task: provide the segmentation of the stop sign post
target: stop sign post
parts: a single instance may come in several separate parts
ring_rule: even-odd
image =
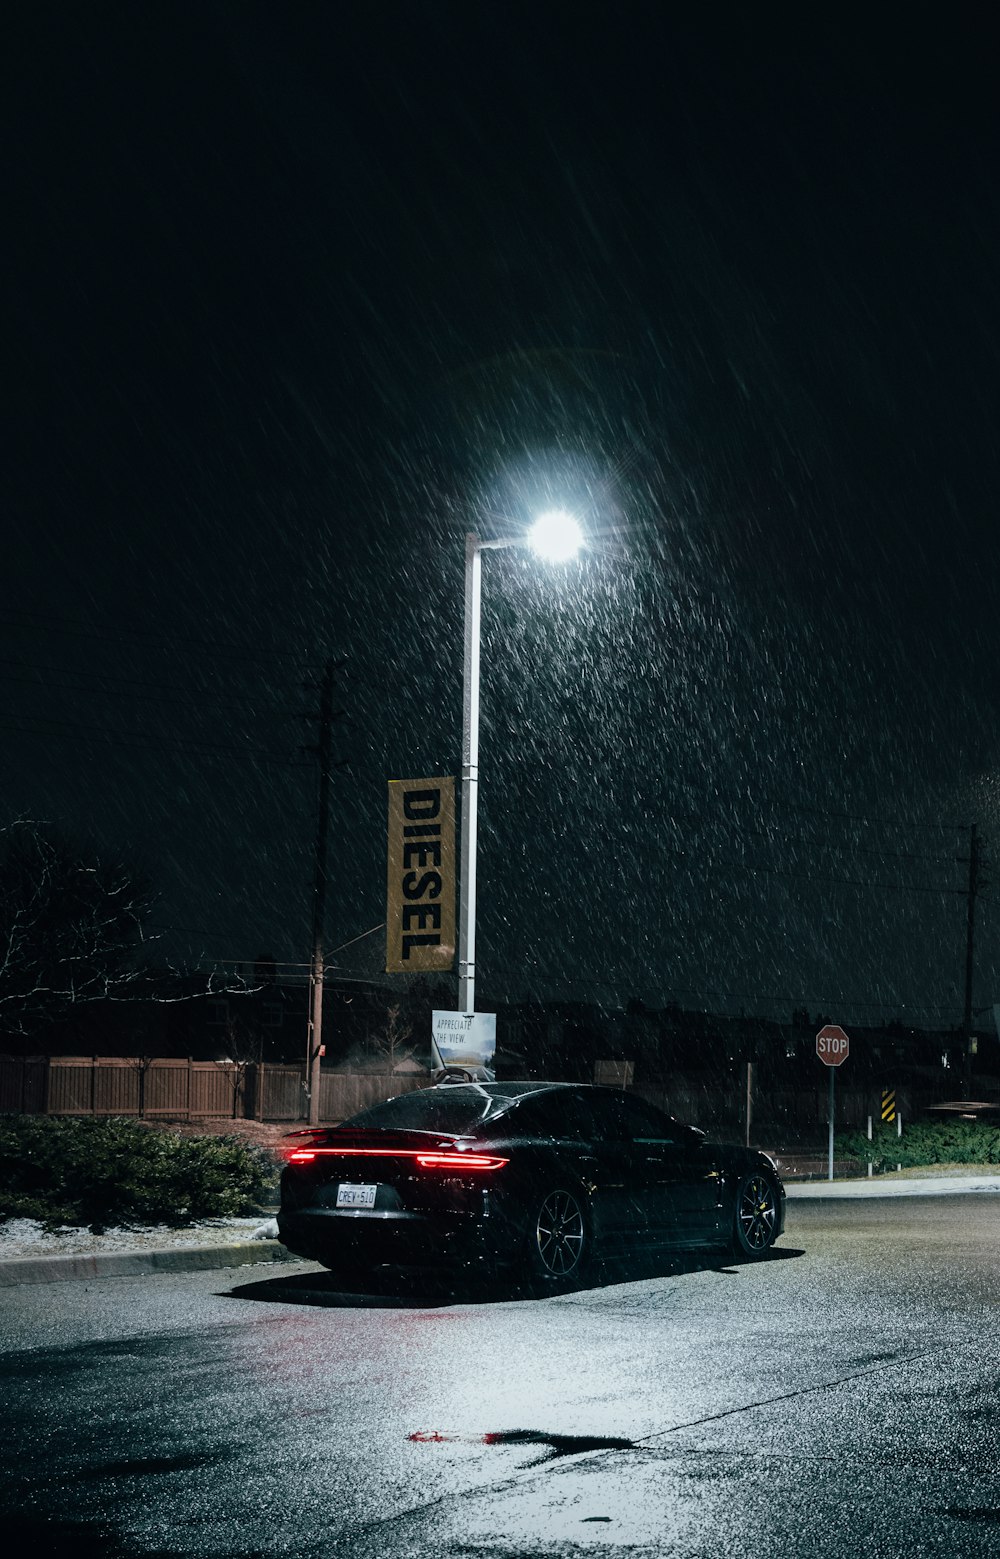
[[[848,1057],[850,1048],[849,1036],[838,1024],[827,1024],[822,1027],[816,1036],[816,1051],[818,1058],[828,1067],[830,1084],[829,1101],[828,1171],[828,1180],[833,1181],[835,1076],[836,1070]]]

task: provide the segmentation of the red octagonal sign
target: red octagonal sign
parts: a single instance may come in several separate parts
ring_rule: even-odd
[[[846,1060],[849,1054],[850,1043],[848,1035],[838,1024],[827,1024],[816,1034],[816,1052],[820,1060],[827,1066],[838,1066]]]

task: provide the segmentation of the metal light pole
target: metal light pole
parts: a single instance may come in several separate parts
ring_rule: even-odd
[[[458,956],[458,1010],[466,1014],[475,1011],[475,947],[479,726],[479,700],[481,620],[481,542],[474,533],[466,536],[463,692],[463,726],[461,796],[460,893]]]
[[[458,1010],[467,1014],[475,1011],[475,968],[477,861],[477,823],[478,811],[481,609],[481,553],[485,551],[528,545],[550,561],[565,561],[574,556],[583,540],[578,523],[564,511],[553,511],[540,517],[528,535],[485,541],[472,532],[466,535],[463,682],[463,721],[459,919],[458,936]]]

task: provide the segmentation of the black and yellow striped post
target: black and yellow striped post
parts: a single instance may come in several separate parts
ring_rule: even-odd
[[[896,1098],[894,1089],[883,1089],[881,1093],[881,1119],[883,1123],[893,1123],[896,1119]]]

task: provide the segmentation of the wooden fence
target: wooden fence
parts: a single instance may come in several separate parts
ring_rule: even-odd
[[[245,1119],[297,1123],[307,1116],[303,1066],[140,1058],[0,1056],[0,1113],[36,1113],[103,1116],[120,1115],[172,1120]],[[694,1074],[673,1078],[669,1087],[640,1086],[635,1091],[678,1118],[706,1130],[714,1137],[740,1138],[745,1128],[745,1090],[740,1080],[701,1079]],[[754,1087],[752,1137],[778,1145],[786,1136],[825,1140],[828,1100],[825,1078],[813,1087]],[[327,1123],[342,1120],[383,1099],[430,1084],[428,1073],[347,1072],[328,1069],[321,1073],[320,1119]],[[845,1086],[839,1079],[836,1097],[836,1129],[864,1128],[869,1113],[878,1118],[878,1097],[869,1089]],[[930,1091],[904,1087],[897,1090],[897,1106],[904,1121],[911,1122],[934,1097]]]
[[[307,1116],[303,1067],[158,1058],[52,1057],[0,1057],[0,1113],[42,1113],[56,1115],[128,1116],[169,1120],[246,1119],[298,1122]],[[321,1075],[320,1117],[325,1121],[338,1121],[382,1100],[430,1083],[428,1074],[358,1073],[325,1071]]]
[[[0,1056],[0,1113],[40,1113],[44,1110],[47,1088],[48,1057],[13,1058]]]

